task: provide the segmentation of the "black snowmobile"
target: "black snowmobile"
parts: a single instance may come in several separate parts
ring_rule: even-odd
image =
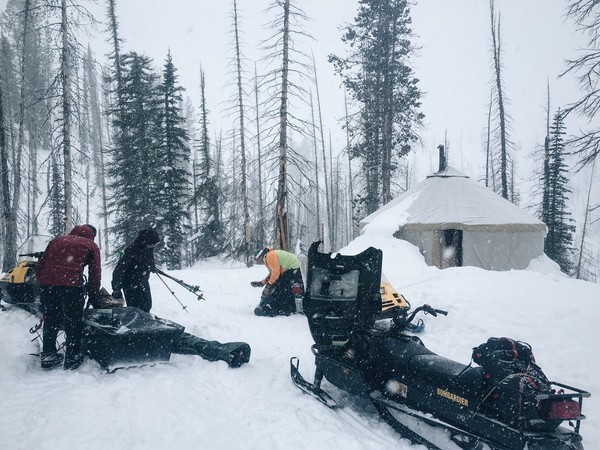
[[[91,358],[99,362],[102,368],[110,372],[119,369],[169,361],[171,353],[197,355],[209,361],[223,360],[231,367],[238,367],[250,361],[251,347],[246,342],[227,342],[209,341],[184,331],[184,327],[176,323],[132,307],[124,307],[124,299],[114,299],[103,287],[93,307],[84,312],[84,334],[82,342],[83,351]],[[52,236],[36,236],[28,237],[18,250],[17,266],[3,275],[0,281],[0,300],[23,309],[41,318],[42,312],[39,290],[35,273],[36,265]],[[195,294],[199,300],[203,298],[200,288],[186,283],[160,270],[157,273],[173,280],[189,291]],[[43,318],[29,330],[41,343]]]
[[[355,256],[333,255],[318,252],[318,241],[309,249],[307,287],[303,303],[313,340],[316,370],[313,383],[306,381],[298,371],[299,361],[294,357],[290,360],[292,381],[301,389],[333,409],[338,406],[336,400],[321,388],[323,378],[342,390],[370,401],[382,418],[404,437],[429,449],[556,450],[583,450],[580,428],[583,397],[590,397],[588,392],[563,384],[549,381],[534,361],[530,345],[507,338],[492,338],[473,350],[473,364],[465,365],[440,356],[427,349],[419,338],[406,329],[417,314],[444,315],[448,313],[424,304],[412,312],[399,308],[382,312],[379,281],[381,275],[382,251],[372,247]]]

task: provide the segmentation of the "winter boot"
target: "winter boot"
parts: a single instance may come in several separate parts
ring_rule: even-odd
[[[64,364],[64,369],[67,370],[74,370],[76,369],[83,363],[84,359],[84,355],[80,354],[75,354],[77,355],[70,356],[65,359]]]
[[[52,353],[41,353],[41,365],[42,369],[51,369],[63,363],[64,355],[61,353],[54,352]]]
[[[235,346],[236,348],[232,350],[228,353],[228,365],[233,368],[237,368],[244,364],[244,363],[248,363],[250,359],[251,349],[249,345],[245,343],[229,343],[224,345],[226,347],[231,347]]]
[[[277,311],[273,309],[270,305],[266,304],[262,306],[257,306],[254,311],[254,315],[261,316],[272,317],[276,315],[277,315]]]

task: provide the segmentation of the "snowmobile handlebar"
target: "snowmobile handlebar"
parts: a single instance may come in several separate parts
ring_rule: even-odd
[[[447,311],[434,308],[430,305],[429,304],[425,304],[415,310],[415,313],[419,311],[419,310],[423,310],[426,314],[430,314],[434,316],[435,318],[439,314],[443,314],[441,315],[447,316],[448,312]]]
[[[45,252],[33,252],[31,253],[26,253],[18,254],[18,256],[30,257],[34,257],[39,259],[43,254]]]
[[[418,313],[423,312],[426,314],[430,314],[437,318],[438,313],[445,316],[449,313],[444,310],[433,308],[430,304],[425,304],[418,307],[408,316],[404,315],[400,315],[391,320],[398,328],[402,329],[407,328],[409,324],[411,324],[413,320]]]

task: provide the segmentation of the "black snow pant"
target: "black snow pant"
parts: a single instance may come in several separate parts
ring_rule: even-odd
[[[179,354],[193,354],[198,355],[209,361],[223,360],[231,367],[239,367],[243,364],[248,362],[250,358],[251,349],[249,345],[243,342],[237,342],[221,343],[217,341],[209,341],[190,334],[185,331],[173,344],[172,352]]]
[[[152,299],[151,292],[148,280],[140,280],[131,286],[124,287],[123,290],[127,306],[136,307],[146,312],[150,312],[152,305]]]
[[[66,359],[75,358],[81,353],[81,344],[84,326],[83,321],[83,312],[85,301],[85,288],[81,287],[46,286],[40,286],[40,296],[43,315],[44,313],[43,330],[43,353],[57,353],[56,341],[59,330],[64,327],[66,338],[66,350],[65,355]]]
[[[283,314],[290,314],[296,312],[296,307],[294,295],[292,289],[292,285],[295,283],[303,284],[300,269],[290,269],[285,271],[273,285],[269,293],[266,297],[261,298],[259,306],[262,307],[269,305],[272,310],[281,312]]]

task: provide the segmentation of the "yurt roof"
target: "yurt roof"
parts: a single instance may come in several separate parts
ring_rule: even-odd
[[[379,220],[389,220],[397,214],[405,217],[405,221],[401,226],[408,228],[431,229],[470,229],[524,231],[546,231],[546,226],[538,219],[497,194],[493,190],[474,181],[466,175],[451,167],[430,176],[368,216],[361,221],[361,228]]]

